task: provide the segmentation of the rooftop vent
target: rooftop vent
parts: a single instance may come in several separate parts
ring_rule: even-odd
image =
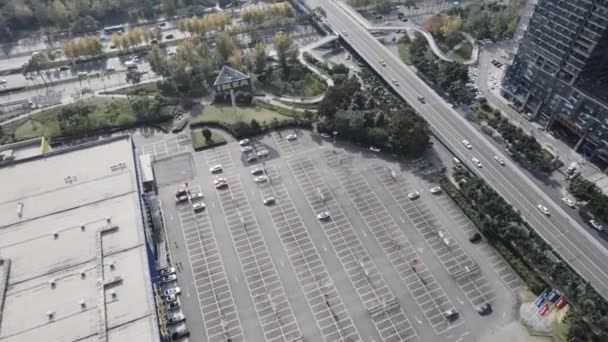
[[[49,321],[53,321],[54,319],[54,315],[56,314],[52,311],[47,311],[47,314],[46,312]]]
[[[115,270],[115,261],[113,261],[109,263],[110,270]]]
[[[116,299],[117,298],[117,294],[116,294],[115,290],[110,290],[109,292],[112,299]]]
[[[86,308],[86,304],[85,300],[80,300],[79,304],[80,304],[81,309],[85,309]]]
[[[51,289],[55,289],[56,287],[56,280],[54,279],[50,280],[49,282]]]
[[[54,239],[58,239],[59,238],[59,234],[60,233],[57,232],[53,233],[53,235]]]
[[[86,277],[86,273],[85,272],[81,272],[80,276],[81,274],[81,279],[85,279]]]
[[[82,225],[81,226],[80,228],[83,233],[85,230],[85,225],[84,224]]]

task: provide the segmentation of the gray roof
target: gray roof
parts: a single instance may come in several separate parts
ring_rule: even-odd
[[[227,66],[223,66],[219,74],[214,83],[214,86],[222,84],[229,83],[233,81],[237,81],[251,78],[246,74],[237,70]]]

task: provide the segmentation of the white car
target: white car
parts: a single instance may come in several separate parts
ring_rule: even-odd
[[[170,316],[170,317],[167,318],[167,323],[168,325],[172,325],[177,324],[184,321],[186,318],[184,314],[180,312]]]
[[[378,153],[382,150],[381,149],[376,147],[371,146],[369,149],[370,149],[370,151]]]
[[[568,206],[571,208],[574,208],[575,207],[575,203],[573,201],[566,197],[564,197],[563,199],[562,197],[562,202],[563,202]]]
[[[268,180],[267,176],[263,175],[261,176],[255,177],[254,180],[256,183],[260,183],[265,182]]]
[[[327,133],[322,133],[319,135],[323,138],[327,139],[331,138],[331,135]]]
[[[216,173],[222,171],[222,166],[218,164],[219,165],[216,165],[210,168],[210,172],[212,173]]]
[[[244,153],[249,152],[253,150],[253,147],[251,146],[243,146],[241,149],[242,152]]]
[[[205,204],[202,202],[197,202],[192,205],[193,210],[196,211],[200,211],[204,209],[205,209]]]
[[[250,143],[249,139],[242,139],[244,140],[240,140],[239,143],[240,146],[244,146],[249,144]]]
[[[326,211],[327,212],[322,212],[318,214],[317,213],[317,218],[320,220],[325,220],[330,218],[330,213]]]
[[[437,194],[441,193],[442,190],[441,187],[437,186],[430,189],[431,194]]]
[[[176,295],[181,293],[181,289],[178,287],[173,287],[168,289],[163,292],[163,295],[166,297],[170,295],[175,294]]]
[[[106,72],[111,72],[115,71],[115,68],[110,66],[106,68]]]
[[[78,72],[77,75],[79,77],[84,77],[88,76],[88,73],[86,72]]]
[[[169,274],[171,275],[166,275],[161,277],[161,282],[164,283],[168,283],[176,280],[177,278],[178,277],[174,274]]]
[[[184,194],[182,195],[180,195],[176,197],[176,203],[180,203],[184,202],[188,200],[188,195]]]
[[[399,86],[399,82],[395,79],[392,79],[392,83],[397,86]]]
[[[541,204],[540,203],[537,207],[542,213],[548,216],[549,214],[550,216],[550,213],[547,207]]]
[[[474,164],[479,168],[483,167],[482,166],[481,161],[480,163],[479,159],[475,158],[473,158],[471,159]]]
[[[214,185],[216,185],[220,183],[226,183],[227,181],[227,179],[223,177],[219,177],[221,178],[216,178],[214,181]]]
[[[255,168],[251,170],[251,174],[254,175],[258,175],[263,173],[265,171],[261,168]]]
[[[191,193],[189,197],[190,201],[191,200],[199,199],[204,197],[202,192],[197,192],[195,193]]]
[[[272,196],[270,196],[263,199],[264,206],[265,205],[269,205],[275,203],[275,198]]]
[[[268,155],[269,153],[269,151],[264,149],[265,150],[261,150],[257,152],[257,156],[259,157],[263,157]]]
[[[589,221],[590,225],[595,229],[601,232],[602,230],[603,232],[603,225],[597,221],[593,219]]]
[[[0,85],[2,85],[7,84],[7,80],[3,79],[0,80]]]
[[[286,139],[289,140],[293,140],[297,139],[297,135],[295,134],[290,134],[286,136]]]
[[[413,191],[415,192],[412,192],[408,194],[408,198],[411,200],[417,199],[420,195],[418,191]]]
[[[162,276],[173,274],[177,271],[176,270],[175,267],[166,267],[168,268],[164,268],[159,271],[159,274]]]
[[[472,146],[468,140],[463,140],[462,142],[464,146],[468,149],[472,149]]]
[[[494,158],[499,164],[504,166],[505,164],[504,160],[498,156],[494,156]]]

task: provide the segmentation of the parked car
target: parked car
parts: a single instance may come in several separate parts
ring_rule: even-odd
[[[88,75],[88,73],[86,72],[81,72],[83,71],[77,73],[78,78],[79,77],[87,77]]]
[[[260,183],[265,182],[268,180],[267,176],[263,175],[261,176],[255,177],[254,180],[256,183]]]
[[[181,313],[177,313],[168,317],[167,320],[168,325],[173,325],[184,321],[185,319],[185,315]]]
[[[297,135],[292,133],[292,134],[287,135],[286,138],[288,140],[295,140],[297,139]]]
[[[453,321],[457,319],[459,316],[459,314],[455,308],[451,308],[443,312],[444,317],[449,321]]]
[[[419,198],[420,195],[418,191],[413,191],[415,192],[408,193],[408,197],[411,201],[412,200]]]
[[[250,153],[247,159],[247,162],[252,163],[256,161],[257,161],[257,155],[256,157],[255,153],[251,153],[251,155]]]
[[[176,203],[180,203],[184,202],[188,200],[188,195],[184,194],[182,195],[180,195],[176,196]]]
[[[253,147],[251,146],[243,146],[241,149],[242,152],[244,153],[249,152],[253,150]]]
[[[326,211],[324,212],[320,212],[322,213],[317,214],[317,218],[320,220],[325,220],[330,218],[330,213]]]
[[[269,153],[269,151],[265,149],[262,150],[258,151],[257,152],[257,156],[259,157],[263,157],[268,155]]]
[[[66,65],[63,65],[59,67],[60,72],[61,71],[65,71],[70,69],[70,67]]]
[[[376,147],[370,146],[370,151],[377,153],[378,153],[382,150],[381,149]]]
[[[161,277],[161,282],[164,283],[168,283],[176,280],[177,278],[178,277],[174,274],[170,274]]]
[[[178,287],[174,287],[172,288],[167,289],[163,292],[163,296],[167,297],[168,296],[173,294],[177,295],[181,293],[181,289]]]
[[[175,341],[188,337],[190,334],[188,330],[186,329],[182,330],[179,330],[171,334],[171,338],[174,342]]]
[[[179,308],[180,306],[180,304],[179,300],[176,300],[170,303],[167,303],[166,308],[168,310],[174,310]]]
[[[200,211],[205,209],[205,204],[202,202],[197,202],[192,205],[193,210],[196,211]]]
[[[177,301],[177,295],[175,294],[169,294],[169,295],[164,297],[165,302],[171,304],[169,303],[173,303]]]
[[[276,200],[275,199],[273,196],[270,196],[263,199],[264,206],[265,205],[269,205],[275,203]]]
[[[220,177],[215,179],[214,180],[214,184],[217,185],[219,183],[223,182],[227,182],[227,179],[224,177]]]
[[[480,242],[482,239],[482,238],[481,234],[476,232],[476,233],[473,234],[469,239],[470,242],[475,244],[476,243]]]
[[[163,276],[167,275],[174,274],[176,271],[175,267],[167,267],[160,270],[159,271],[159,275]]]
[[[166,35],[165,38],[166,39],[174,39],[174,35],[172,34],[168,34],[170,35]]]
[[[192,200],[199,199],[204,197],[202,192],[194,192],[196,193],[192,193],[189,195],[189,199]]]
[[[251,174],[254,175],[258,175],[264,173],[264,169],[257,167],[259,168],[255,168],[250,171]]]
[[[331,138],[331,135],[327,133],[322,133],[319,135],[323,138],[327,139]]]
[[[437,194],[441,193],[442,190],[441,187],[437,186],[430,189],[431,194]]]
[[[222,171],[222,166],[218,164],[219,165],[216,165],[210,168],[210,172],[212,173],[216,173]]]
[[[249,139],[242,139],[244,140],[240,140],[239,143],[240,146],[244,146],[249,144],[250,143]]]
[[[592,220],[589,220],[589,224],[595,229],[601,232],[603,231],[603,225],[601,223],[594,219],[590,219]]]

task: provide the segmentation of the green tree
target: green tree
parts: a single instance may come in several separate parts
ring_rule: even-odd
[[[263,72],[267,64],[267,56],[265,47],[266,47],[264,43],[260,42],[255,45],[254,52],[254,61],[255,69],[256,73],[260,73]]]
[[[409,157],[417,157],[422,155],[429,145],[430,139],[430,131],[427,123],[414,112],[412,108],[408,108],[394,113],[391,119],[390,130],[390,142],[394,152]]]
[[[153,72],[162,76],[162,77],[166,77],[170,76],[170,72],[168,63],[166,59],[163,55],[162,52],[158,46],[153,46],[151,50],[149,51],[148,56],[148,61]]]
[[[280,65],[284,68],[287,66],[287,61],[291,49],[293,52],[293,39],[288,35],[282,32],[279,32],[274,36],[273,41]]]
[[[90,106],[78,103],[76,104],[67,106],[60,110],[57,117],[59,125],[62,135],[72,136],[86,133],[91,128],[91,121],[89,117],[91,110]]]
[[[206,140],[206,141],[210,141],[212,136],[212,132],[207,128],[203,128],[202,130],[202,134]]]
[[[134,85],[139,84],[141,81],[141,73],[136,69],[128,69],[125,76],[126,77],[126,81],[127,83],[131,83]]]
[[[33,55],[24,67],[23,66],[22,73],[23,75],[34,74],[41,78],[46,86],[48,85],[44,76],[42,72],[45,68],[49,61],[48,56],[44,53],[38,53]]]
[[[85,33],[95,31],[99,29],[99,23],[96,19],[91,16],[83,16],[85,17],[78,18],[72,25],[71,29],[72,33],[77,34]]]
[[[224,64],[232,54],[235,47],[232,39],[227,32],[221,32],[216,35],[216,50],[220,64]]]

